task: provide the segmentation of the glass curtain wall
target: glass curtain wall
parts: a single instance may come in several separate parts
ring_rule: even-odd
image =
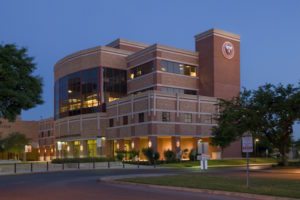
[[[72,116],[81,114],[88,113],[96,112],[99,106],[99,84],[100,86],[99,79],[99,67],[81,71],[70,74],[62,78],[55,82],[55,119],[62,118],[68,116]]]
[[[99,67],[81,71],[70,74],[62,78],[55,82],[55,110],[55,119],[82,114],[100,112],[100,111],[105,112],[105,102],[110,102],[119,99],[127,94],[127,77],[126,70],[115,69],[106,67],[102,67],[102,71]],[[100,109],[101,103],[100,96],[102,91],[101,86],[103,87],[103,100],[102,109]],[[100,76],[100,72],[104,73]],[[102,81],[102,84],[99,82]]]
[[[126,95],[127,93],[127,83],[126,79],[127,73],[126,75],[126,70],[122,70],[104,67],[103,70],[103,82],[104,98],[104,102],[110,102],[118,99]]]

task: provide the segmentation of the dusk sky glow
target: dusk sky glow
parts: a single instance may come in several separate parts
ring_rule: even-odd
[[[36,120],[53,116],[53,66],[60,59],[69,54],[83,49],[106,44],[118,38],[123,38],[148,44],[158,43],[190,50],[194,50],[194,35],[212,28],[216,28],[235,33],[241,35],[241,85],[249,89],[254,89],[267,82],[275,84],[281,83],[285,84],[290,83],[295,84],[300,81],[300,11],[300,1],[294,0],[285,1],[273,0],[233,1],[235,0],[223,1],[215,0],[207,1],[191,0],[187,1],[171,0],[154,0],[150,1],[132,0],[123,1],[119,0],[91,0],[87,1],[55,0],[48,1],[28,0],[24,1],[10,0],[0,0],[0,43],[14,43],[28,48],[30,56],[34,56],[37,67],[36,73],[43,77],[44,83],[44,90],[43,97],[46,103],[23,113],[22,118],[28,120]],[[300,129],[298,124],[295,130],[300,137]]]

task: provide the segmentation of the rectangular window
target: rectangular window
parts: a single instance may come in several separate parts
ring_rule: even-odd
[[[128,116],[123,116],[123,125],[127,125],[128,123]]]
[[[184,116],[184,122],[187,123],[192,123],[192,114],[188,113],[185,113]]]
[[[109,127],[113,127],[114,125],[114,120],[113,119],[109,119]]]
[[[161,60],[160,65],[160,67],[161,71],[165,71],[166,72],[178,74],[195,77],[197,76],[196,70],[196,66],[191,66],[191,65],[174,62],[163,60]]]
[[[162,121],[169,122],[170,120],[170,112],[162,112]]]
[[[163,91],[169,93],[175,94],[176,93],[182,94],[195,95],[197,94],[197,91],[193,90],[189,90],[178,88],[164,87],[160,87],[161,91]]]
[[[130,69],[130,71],[129,78],[132,79],[136,78],[140,76],[142,76],[146,74],[150,73],[154,71],[154,62],[152,61],[148,62],[143,64]]]
[[[140,122],[144,122],[144,113],[139,113],[138,117],[139,121]]]

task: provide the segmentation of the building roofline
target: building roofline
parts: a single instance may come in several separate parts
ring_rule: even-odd
[[[217,35],[219,36],[228,38],[233,40],[240,41],[240,35],[229,32],[224,31],[219,29],[211,29],[209,30],[199,34],[195,35],[195,39],[196,41],[207,37],[213,35]]]
[[[124,44],[137,47],[144,48],[148,47],[150,45],[139,42],[131,41],[121,38],[117,38],[117,39],[111,42],[104,46],[111,47],[115,48],[117,45],[122,44]]]
[[[146,48],[132,54],[127,57],[128,60],[132,60],[142,55],[150,52],[159,50],[172,52],[173,53],[178,53],[183,55],[196,57],[198,56],[198,52],[193,51],[189,50],[182,49],[168,46],[155,43],[156,44],[151,45]]]
[[[101,52],[102,51],[114,53],[117,53],[124,56],[127,56],[133,53],[133,52],[121,49],[117,49],[112,47],[104,46],[98,46],[94,47],[78,51],[68,55],[57,61],[54,66],[54,69],[56,69],[56,67],[62,64],[78,57],[93,53]]]

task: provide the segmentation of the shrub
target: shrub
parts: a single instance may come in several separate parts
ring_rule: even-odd
[[[117,160],[122,161],[125,157],[127,152],[124,150],[117,150],[116,152],[116,156]]]
[[[164,151],[164,156],[167,162],[171,162],[176,160],[176,156],[174,152],[168,149],[167,151]]]
[[[197,159],[197,153],[195,149],[191,149],[191,150],[189,154],[189,159],[192,161],[196,161]]]
[[[135,150],[132,150],[127,152],[130,160],[133,160],[136,156],[139,157],[139,151]]]
[[[155,164],[153,163],[155,162],[159,159],[160,155],[158,152],[153,152],[155,151],[151,148],[143,148],[142,151],[144,155],[148,160],[151,164]]]

